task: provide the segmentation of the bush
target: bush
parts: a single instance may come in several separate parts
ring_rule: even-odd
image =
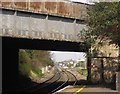
[[[19,63],[19,70],[22,75],[29,76],[31,68],[30,64],[28,63]]]
[[[42,70],[38,68],[34,68],[33,71],[38,77],[41,77],[42,75]]]
[[[20,50],[19,53],[19,72],[23,75],[29,76],[31,68],[30,59],[26,52],[24,51],[26,50]]]

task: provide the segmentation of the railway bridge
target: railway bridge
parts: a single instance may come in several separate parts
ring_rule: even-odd
[[[2,64],[3,68],[2,71],[3,75],[3,79],[2,83],[3,83],[2,89],[3,87],[3,92],[9,90],[9,87],[11,87],[11,83],[14,87],[16,85],[18,76],[18,55],[19,49],[36,49],[43,50],[64,51],[75,51],[79,52],[83,51],[83,52],[87,50],[83,45],[84,41],[81,37],[80,34],[80,30],[85,29],[86,27],[84,20],[86,16],[86,11],[87,5],[85,4],[79,3],[75,3],[65,0],[58,2],[55,1],[49,2],[45,0],[38,2],[31,0],[21,1],[19,2],[15,0],[11,0],[7,1],[1,1],[0,4],[0,33],[2,44]]]

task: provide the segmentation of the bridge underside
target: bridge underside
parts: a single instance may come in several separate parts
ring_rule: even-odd
[[[18,38],[2,37],[2,41],[3,45],[4,46],[8,48],[10,47],[14,47],[18,49],[30,49],[41,50],[45,50],[60,51],[66,51],[81,52],[86,52],[87,48],[85,47],[84,43],[70,42],[64,41],[60,41],[54,40],[56,41],[52,40],[46,40],[32,39]]]
[[[61,51],[70,51],[79,52],[83,52],[87,51],[86,47],[81,43],[71,42],[60,41],[46,40],[29,39],[19,38],[2,37],[1,40],[2,38],[2,69],[3,67],[2,72],[3,84],[2,89],[3,87],[3,92],[6,91],[4,92],[8,91],[12,91],[12,88],[17,86],[18,78],[19,74],[18,69],[18,55],[19,49],[29,49],[40,50],[44,50]]]

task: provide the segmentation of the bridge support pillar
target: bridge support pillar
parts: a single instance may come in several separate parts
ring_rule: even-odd
[[[10,39],[4,38],[2,38],[2,91],[3,93],[10,92],[14,91],[17,86],[18,78],[18,51],[19,51],[17,47],[18,46],[15,46],[14,42],[9,40]]]
[[[0,46],[0,94],[2,94],[2,46]],[[2,38],[0,36],[0,45],[2,45]]]
[[[88,72],[87,81],[90,82],[91,82],[91,58],[89,56],[87,59],[87,66]]]
[[[120,94],[120,72],[117,72],[116,75],[116,89]]]

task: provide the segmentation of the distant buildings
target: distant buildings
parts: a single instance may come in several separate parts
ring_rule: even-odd
[[[75,61],[76,60],[69,59],[71,60],[66,60],[58,63],[58,66],[64,68],[71,68],[80,67],[86,69],[86,63],[87,65],[86,59],[79,59]]]

